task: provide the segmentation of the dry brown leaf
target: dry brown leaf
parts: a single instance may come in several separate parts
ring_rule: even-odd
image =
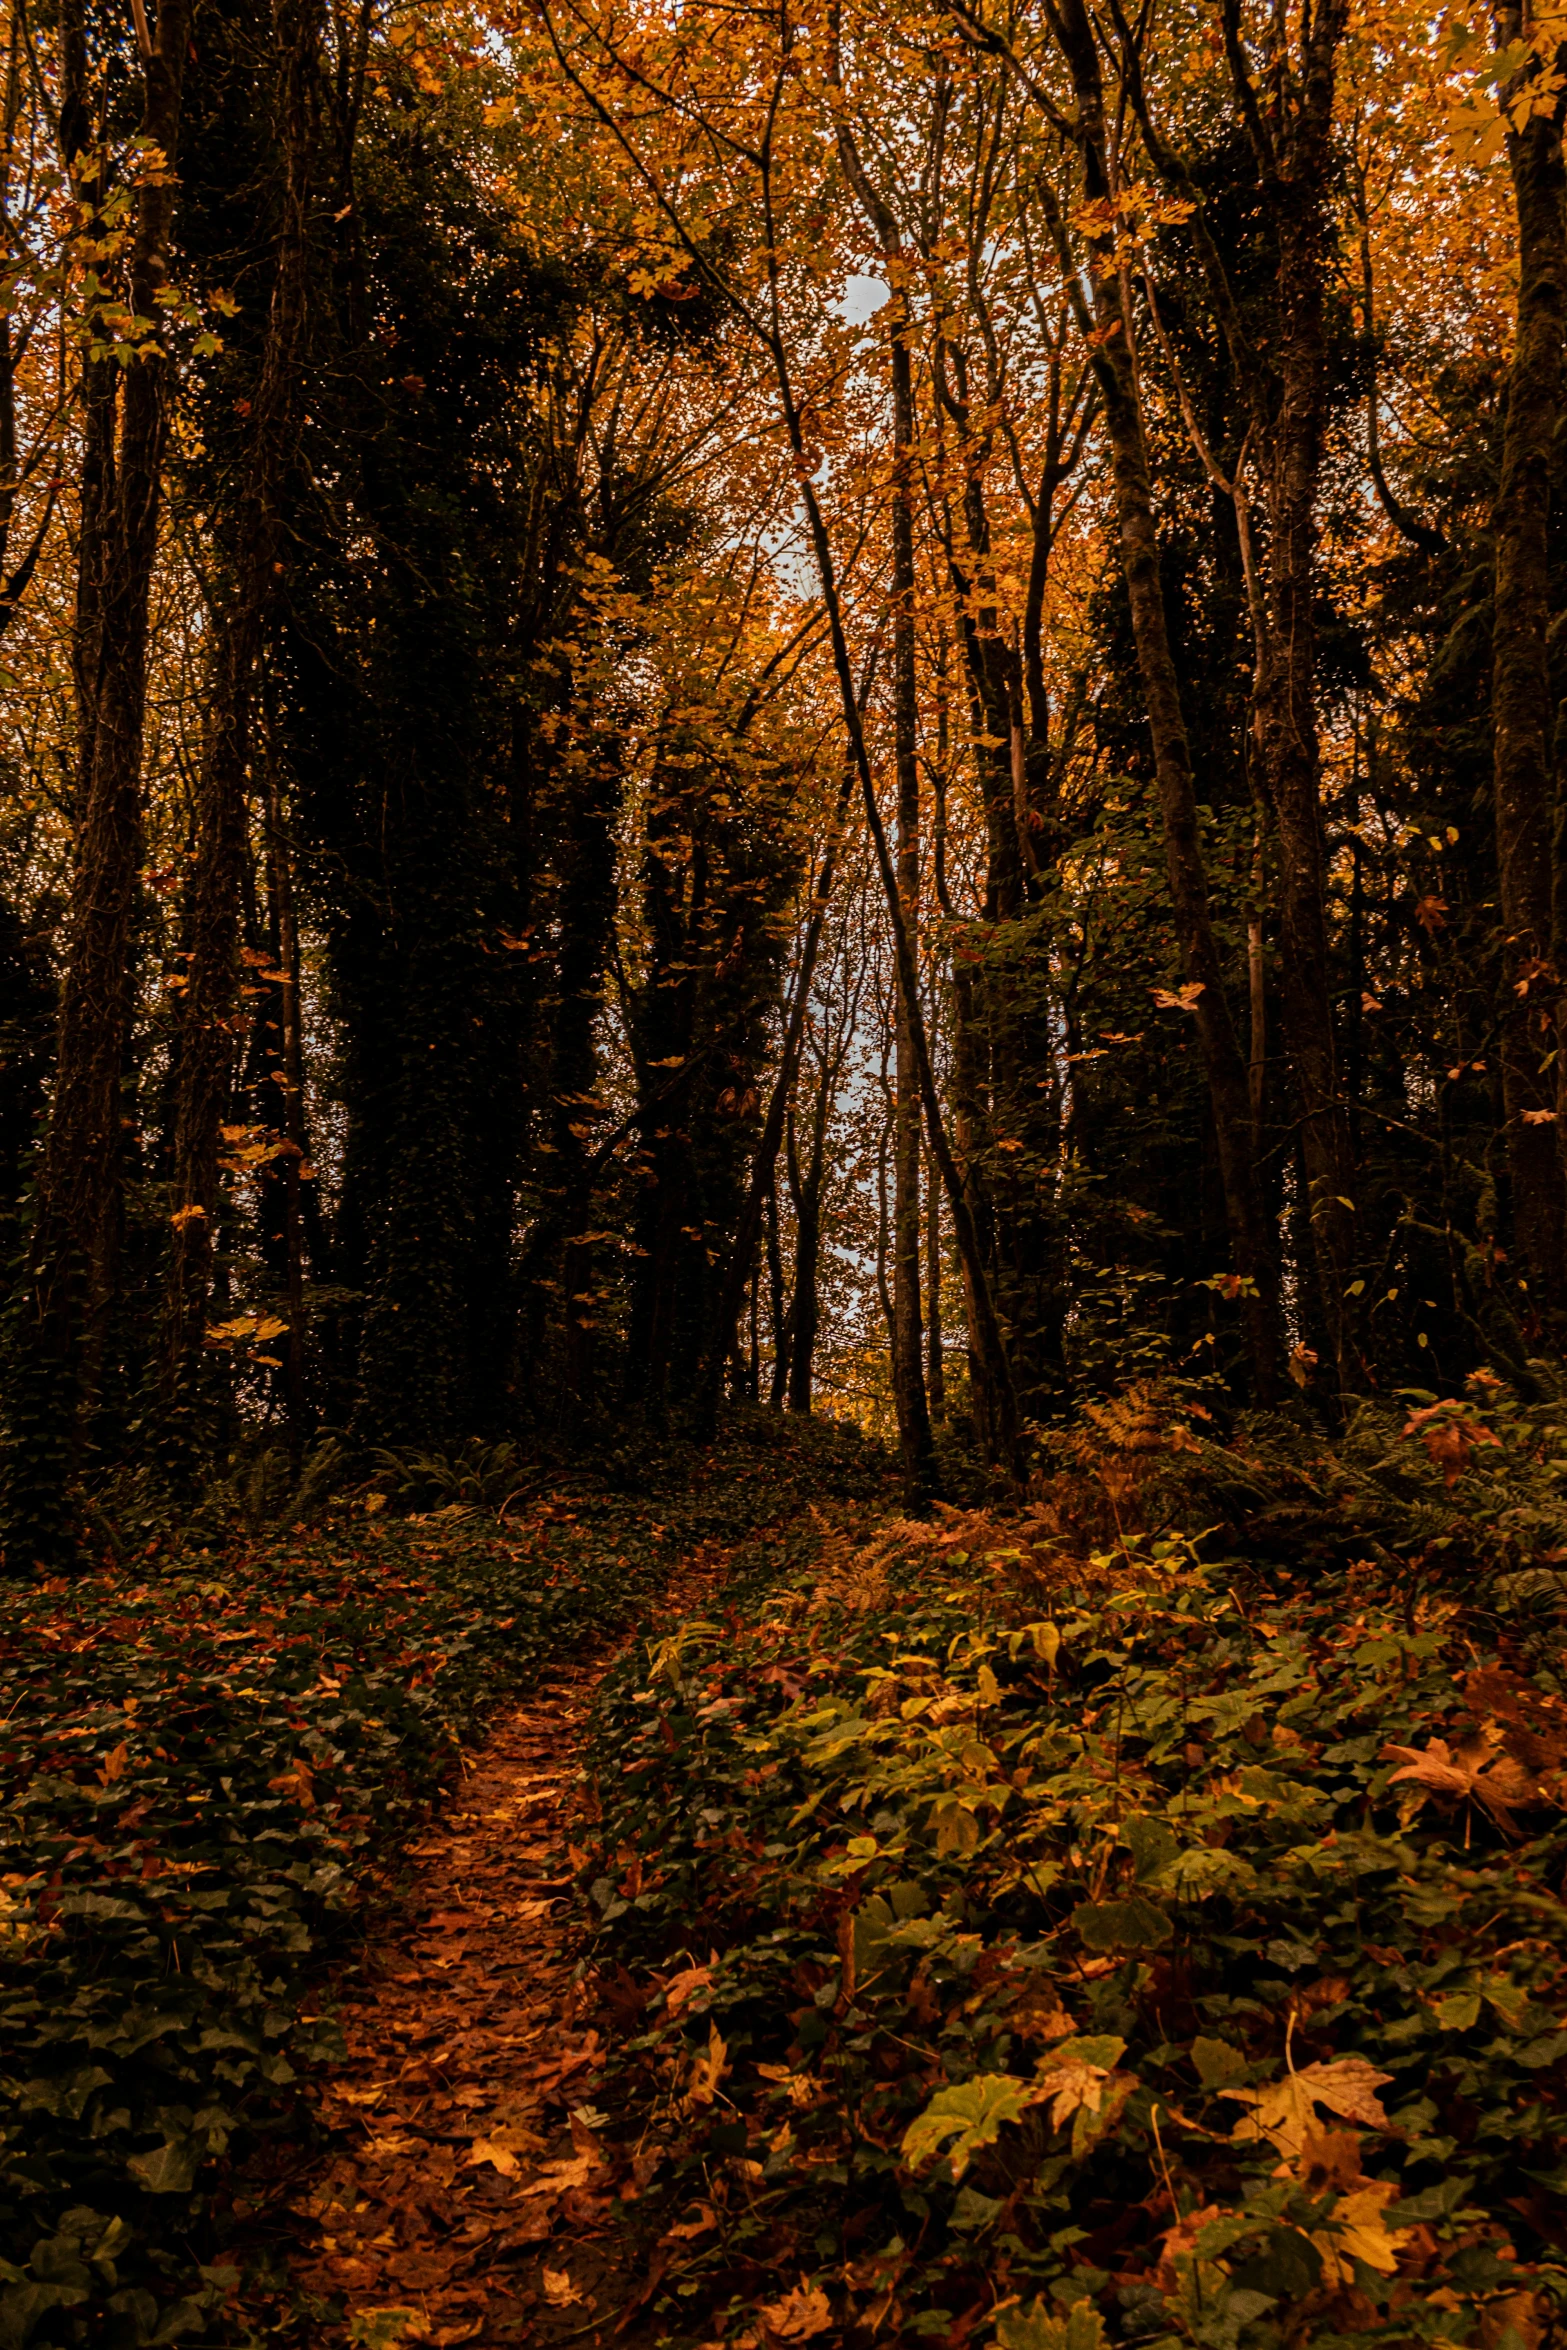
[[[1161,2256],[1154,2280],[1162,2291],[1175,2291],[1178,2283],[1176,2263],[1179,2256],[1193,2254],[1198,2235],[1212,2221],[1225,2215],[1223,2207],[1217,2204],[1210,2204],[1194,2210],[1165,2232],[1161,2238]]]
[[[554,2161],[544,2166],[539,2175],[519,2191],[522,2198],[545,2194],[561,2194],[584,2185],[594,2170],[602,2167],[592,2156],[583,2155],[571,2159]]]
[[[1429,1740],[1424,1751],[1390,1742],[1381,1749],[1381,1760],[1400,1760],[1402,1767],[1390,1774],[1389,1785],[1411,1781],[1422,1791],[1450,1801],[1479,1801],[1504,1833],[1515,1831],[1514,1810],[1540,1801],[1540,1790],[1523,1766],[1510,1756],[1498,1753],[1495,1733],[1491,1730],[1465,1740],[1455,1749],[1439,1737]]]
[[[1525,2290],[1503,2296],[1488,2303],[1481,2314],[1480,2342],[1483,2350],[1538,2350],[1546,2335],[1546,2319],[1540,2296]]]
[[[1317,2129],[1315,2107],[1322,2104],[1343,2118],[1380,2130],[1387,2130],[1390,2122],[1374,2091],[1393,2076],[1376,2070],[1362,2057],[1347,2057],[1328,2064],[1316,2062],[1259,2089],[1223,2088],[1220,2095],[1247,2104],[1252,2110],[1235,2125],[1232,2136],[1239,2144],[1268,2139],[1292,2164],[1301,2161],[1310,2135]]]
[[[1313,2195],[1346,2193],[1360,2180],[1361,2171],[1359,2134],[1351,2130],[1337,2131],[1310,2126],[1305,2133],[1296,2166],[1303,2183]]]
[[[694,2105],[709,2105],[713,2103],[721,2080],[728,2069],[728,2047],[713,2023],[710,2027],[708,2048],[694,2058],[686,2092],[689,2102]]]
[[[827,2331],[834,2323],[826,2294],[820,2288],[809,2285],[802,2275],[800,2285],[775,2303],[761,2305],[758,2313],[768,2333],[781,2341],[801,2341]]]
[[[713,1978],[711,1966],[701,1966],[686,1969],[671,1978],[665,1987],[665,2012],[671,2020],[679,2016],[697,1992],[710,1986]]]
[[[504,2176],[515,2176],[518,2170],[518,2154],[540,2151],[545,2141],[524,2126],[504,2123],[492,2128],[488,2134],[475,2139],[465,2159],[465,2167],[478,2167],[488,2163]]]
[[[697,2207],[695,2216],[688,2220],[671,2226],[659,2241],[664,2242],[692,2240],[717,2226],[716,2214],[710,2205],[702,2204]]]
[[[553,2308],[564,2308],[580,2303],[582,2296],[570,2277],[569,2272],[553,2270],[546,2266],[540,2272],[546,2303]]]
[[[1101,2109],[1105,2085],[1110,2077],[1109,2069],[1076,2059],[1062,2063],[1043,2063],[1037,2075],[1037,2092],[1042,2100],[1049,2099],[1051,2126],[1059,2128],[1082,2108],[1097,2114]]]

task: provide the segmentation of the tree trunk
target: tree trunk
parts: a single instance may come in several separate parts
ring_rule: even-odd
[[[944,1421],[946,1414],[941,1297],[940,1188],[934,1163],[930,1163],[928,1173],[926,1215],[927,1285],[927,1306],[926,1323],[928,1358],[928,1392],[931,1417],[936,1422]]]
[[[1277,1274],[1262,1212],[1252,1137],[1249,1071],[1232,1020],[1211,920],[1190,750],[1164,606],[1151,481],[1123,272],[1114,265],[1113,236],[1091,239],[1092,320],[1068,265],[1068,285],[1094,353],[1111,456],[1117,531],[1154,757],[1176,931],[1208,1080],[1233,1262],[1246,1287],[1244,1313],[1253,1383],[1259,1400],[1273,1400],[1279,1381]],[[1102,82],[1094,35],[1083,0],[1063,0],[1060,22],[1078,102],[1078,136],[1089,203],[1104,205],[1109,199]],[[1054,199],[1041,181],[1058,242],[1064,241],[1064,224]]]
[[[932,1430],[923,1370],[920,1234],[921,1118],[916,1050],[907,991],[896,994],[894,1085],[893,1309],[895,1395],[905,1492],[912,1505],[927,1500],[936,1482]],[[898,819],[897,887],[911,953],[917,954],[920,912],[920,837],[914,611],[915,583],[911,478],[914,420],[906,304],[890,303],[895,470],[892,517],[893,597],[893,687]]]
[[[172,404],[171,364],[158,345],[159,291],[168,283],[175,188],[172,172],[135,193],[127,292],[131,313],[153,323],[144,353],[123,369],[114,358],[86,362],[84,389],[78,604],[73,652],[79,703],[81,766],[55,1087],[31,1250],[24,1345],[56,1423],[49,1443],[23,1458],[13,1440],[8,1509],[18,1555],[43,1556],[68,1550],[67,1484],[101,1380],[123,1211],[122,1084],[133,1002],[132,932],[142,848],[141,762],[147,675],[148,613],[161,507],[161,478]],[[173,165],[177,156],[183,78],[190,41],[190,0],[162,0],[155,46],[144,56],[143,137]],[[85,50],[79,10],[62,27],[62,138],[78,135],[87,123]]]
[[[276,0],[274,20],[278,73],[278,126],[284,161],[283,208],[276,270],[257,388],[252,399],[250,449],[233,532],[233,575],[227,608],[217,615],[213,701],[198,791],[197,849],[176,1083],[172,1185],[175,1207],[165,1324],[164,1399],[182,1426],[184,1467],[192,1469],[197,1431],[188,1418],[202,1363],[202,1337],[217,1236],[219,1133],[234,1081],[241,877],[247,842],[247,790],[256,674],[275,590],[282,535],[280,501],[288,443],[297,408],[307,301],[307,213],[311,172],[309,86],[319,34],[316,0]],[[297,1169],[290,1190],[291,1229],[298,1226]],[[290,1426],[297,1436],[297,1398]]]
[[[1554,718],[1548,663],[1550,478],[1562,404],[1562,343],[1567,324],[1567,233],[1564,229],[1564,170],[1560,123],[1555,117],[1535,116],[1507,139],[1518,227],[1519,281],[1515,350],[1507,391],[1500,490],[1495,511],[1495,599],[1492,654],[1493,783],[1502,940],[1502,1079],[1514,1231],[1531,1298],[1548,1324],[1560,1318],[1564,1298],[1562,1137],[1553,1132],[1552,1114],[1559,1107],[1557,1077],[1542,1066],[1567,1035],[1558,1035],[1560,978],[1553,965],[1552,842],[1556,789],[1552,745]],[[1518,37],[1519,15],[1511,9],[1496,13],[1498,42]]]
[[[896,888],[908,950],[917,967],[920,913],[920,824],[915,626],[916,592],[913,515],[915,410],[910,341],[913,323],[900,270],[901,240],[895,216],[869,179],[850,129],[839,123],[839,154],[868,222],[883,246],[894,291],[884,309],[892,395],[893,459],[890,528],[891,550],[893,705],[898,818]],[[891,1353],[895,1407],[906,1496],[914,1507],[928,1499],[935,1482],[934,1450],[923,1368],[920,1245],[921,1104],[915,1027],[919,1009],[906,985],[896,989],[893,1126],[892,1293]],[[836,75],[836,15],[832,18]]]
[[[1353,1378],[1345,1300],[1354,1260],[1353,1173],[1346,1116],[1339,1085],[1326,925],[1315,677],[1315,542],[1327,390],[1325,286],[1332,248],[1328,193],[1336,54],[1344,23],[1343,0],[1323,0],[1311,19],[1300,88],[1272,188],[1279,249],[1277,291],[1279,406],[1272,428],[1267,500],[1270,523],[1266,595],[1268,613],[1255,698],[1260,751],[1278,831],[1281,998],[1285,1039],[1299,1101],[1319,1290],[1340,1386]]]

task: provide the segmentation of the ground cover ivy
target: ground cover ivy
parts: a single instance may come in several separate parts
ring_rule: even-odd
[[[625,2026],[626,2095],[668,2167],[653,2299],[666,2339],[762,2344],[830,2335],[1079,2350],[1114,2341],[1223,2350],[1440,2341],[1532,2350],[1559,2321],[1567,2199],[1559,2136],[1567,2075],[1563,1792],[1567,1742],[1554,1571],[1504,1596],[1376,1562],[1297,1584],[1183,1540],[1130,1541],[1040,1595],[1041,1562],[994,1524],[973,1537],[956,1521],[942,1534],[905,1526],[861,1577],[799,1573],[639,1656],[605,1691],[597,1727],[598,1838],[583,1870],[606,1992]]]
[[[284,1536],[169,1549],[114,1571],[0,1593],[0,2140],[0,2350],[88,2340],[113,2346],[226,2336],[222,2311],[236,2277],[222,2257],[235,2158],[291,2118],[294,2080],[335,2044],[318,1988],[322,1963],[350,1949],[368,1879],[438,1792],[488,1705],[567,1647],[635,1622],[655,1603],[673,1563],[700,1542],[731,1542],[800,1506],[799,1478],[880,1487],[885,1464],[852,1439],[759,1443],[744,1431],[725,1448],[676,1450],[637,1469],[616,1461],[502,1522],[460,1508],[413,1520],[375,1512],[376,1486],[326,1525]]]

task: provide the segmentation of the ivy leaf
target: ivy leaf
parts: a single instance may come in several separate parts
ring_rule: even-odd
[[[155,2193],[188,2193],[194,2187],[199,2149],[192,2140],[183,2139],[165,2139],[161,2147],[129,2158],[126,2168],[148,2191]]]

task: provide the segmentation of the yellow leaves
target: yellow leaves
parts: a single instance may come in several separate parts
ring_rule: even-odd
[[[287,1138],[262,1125],[229,1125],[219,1129],[224,1148],[218,1164],[230,1172],[249,1173],[280,1158],[298,1155],[298,1146]]]
[[[1237,2143],[1270,2142],[1288,2162],[1299,2164],[1317,2130],[1316,2107],[1321,2105],[1341,2117],[1383,2131],[1390,2125],[1375,2091],[1392,2076],[1374,2069],[1365,2058],[1351,2056],[1328,2063],[1316,2062],[1298,2071],[1292,2068],[1282,2080],[1258,2089],[1223,2087],[1219,2093],[1253,2109],[1236,2123],[1231,2135]]]
[[[313,1773],[307,1761],[302,1757],[296,1759],[288,1770],[270,1777],[266,1783],[270,1792],[293,1799],[305,1812],[314,1810],[316,1801],[313,1786]]]
[[[1204,982],[1188,982],[1173,991],[1153,987],[1149,992],[1157,1008],[1185,1012],[1195,1012],[1197,1000],[1204,991]]]
[[[820,2091],[818,2082],[809,2074],[796,2072],[786,2064],[761,2063],[756,2068],[760,2077],[786,2090],[791,2104],[797,2109],[804,2109],[812,2106],[818,2102]]]
[[[982,1833],[971,1811],[955,1798],[945,1798],[933,1805],[929,1823],[935,1832],[935,1849],[938,1857],[971,1851],[978,1845]]]
[[[208,1345],[228,1347],[240,1343],[253,1342],[260,1343],[287,1332],[289,1325],[276,1317],[262,1313],[240,1315],[221,1325],[207,1326],[204,1335]]]
[[[729,2070],[728,2047],[714,2023],[710,2025],[708,2048],[694,2058],[685,2093],[687,2106],[711,2106],[717,2097],[720,2083]]]
[[[108,1785],[116,1783],[125,1776],[128,1765],[128,1745],[122,1740],[111,1751],[96,1774],[100,1784]]]
[[[545,2141],[521,2125],[500,2124],[472,2144],[465,2159],[465,2167],[491,2167],[503,2176],[515,2176],[519,2168],[518,2154],[540,2151]]]
[[[546,2304],[552,2308],[565,2308],[581,2303],[582,2296],[567,2271],[558,2271],[545,2266],[540,2270]]]
[[[30,1913],[30,1905],[21,1897],[29,1888],[41,1885],[42,1878],[9,1873],[0,1882],[0,1952],[15,1953],[41,1930]]]
[[[199,1204],[190,1204],[172,1212],[169,1221],[175,1230],[182,1231],[191,1223],[207,1218],[208,1210]]]
[[[1395,2182],[1367,2181],[1339,2199],[1325,2229],[1311,2231],[1310,2240],[1322,2256],[1327,2280],[1347,2285],[1354,2283],[1354,2262],[1358,2260],[1380,2273],[1392,2275],[1398,2267],[1398,2245],[1409,2233],[1408,2229],[1389,2230],[1383,2217],[1387,2206],[1399,2199],[1400,2189]]]

